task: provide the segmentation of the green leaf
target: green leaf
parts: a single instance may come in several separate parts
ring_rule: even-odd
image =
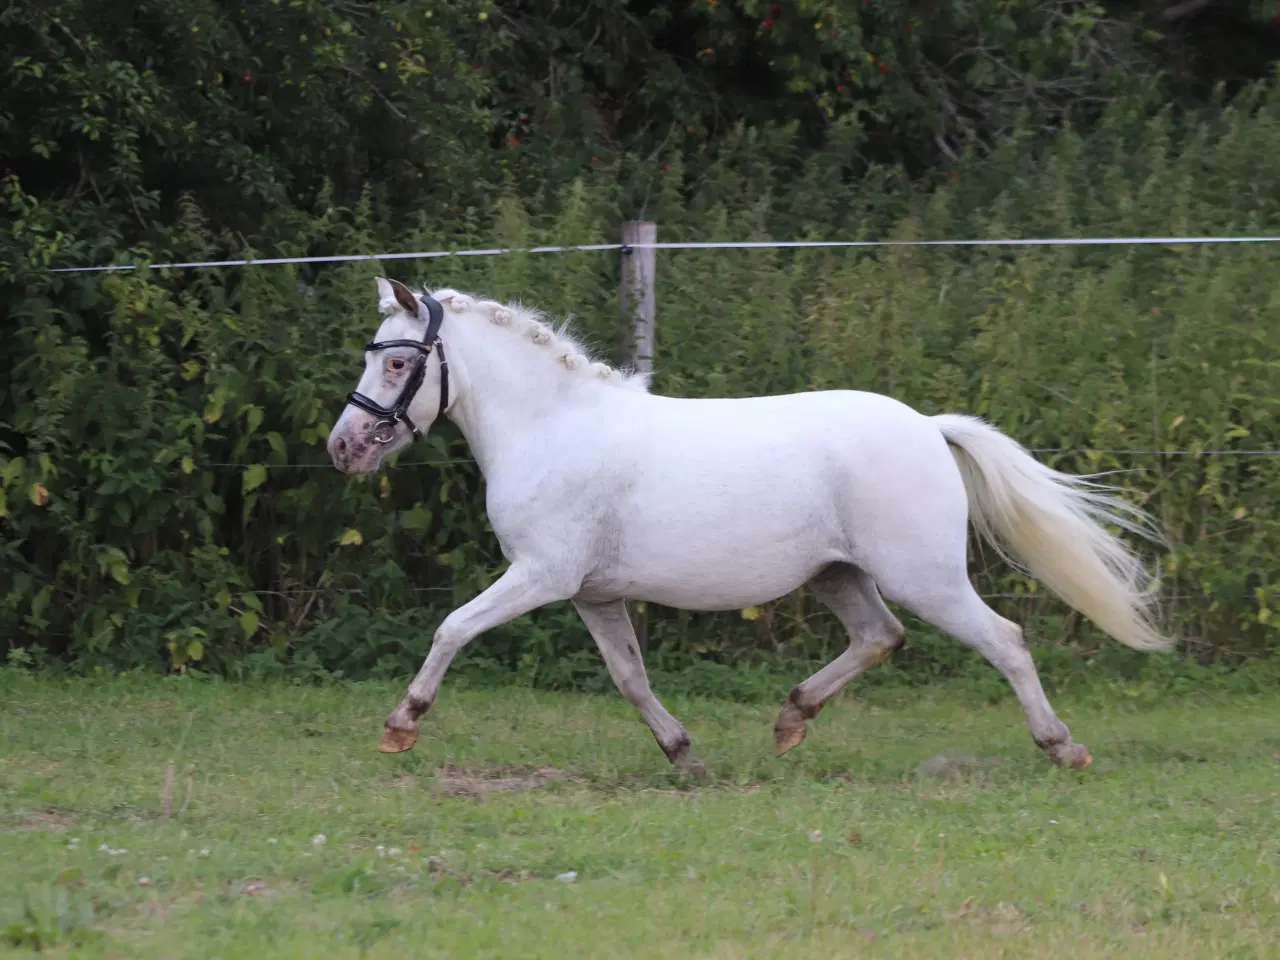
[[[248,432],[253,433],[257,431],[263,420],[264,412],[261,407],[255,405],[248,408],[246,419]]]
[[[196,661],[200,661],[203,657],[204,649],[202,642],[200,640],[194,639],[187,644],[187,654],[189,659]]]
[[[363,543],[363,537],[359,530],[353,529],[347,529],[342,535],[339,541],[339,546],[360,545]]]
[[[203,420],[207,423],[212,424],[217,422],[221,417],[226,398],[225,387],[218,387],[208,399],[203,415]]]
[[[6,486],[11,483],[22,474],[25,465],[23,457],[16,457],[7,462],[0,474]]]
[[[431,511],[420,502],[412,508],[402,513],[400,522],[403,529],[421,533],[429,529],[432,518]]]
[[[242,480],[242,492],[246,494],[258,488],[265,482],[267,474],[266,466],[262,464],[253,464],[245,469]]]
[[[243,612],[239,619],[240,626],[245,638],[249,639],[256,633],[259,627],[259,615],[252,610]]]
[[[31,613],[32,617],[39,619],[42,615],[52,597],[52,586],[47,585],[36,594],[31,603]]]

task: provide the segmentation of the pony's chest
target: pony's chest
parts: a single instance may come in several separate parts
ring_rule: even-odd
[[[486,510],[493,530],[501,542],[514,542],[533,537],[579,547],[582,541],[617,535],[606,533],[618,526],[618,509],[626,500],[632,479],[591,465],[560,465],[555,468],[531,468],[502,475],[486,483]]]

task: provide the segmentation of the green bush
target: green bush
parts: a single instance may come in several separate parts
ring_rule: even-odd
[[[412,670],[442,614],[495,579],[503,562],[483,513],[482,480],[455,430],[442,428],[376,480],[345,479],[329,467],[322,443],[361,367],[360,348],[375,323],[371,278],[378,273],[514,298],[578,318],[579,326],[609,351],[622,340],[614,253],[73,275],[43,272],[63,242],[52,210],[11,178],[5,183],[7,320],[0,467],[0,628],[10,648],[42,648],[80,668],[140,666],[245,671],[292,668],[352,675]],[[1280,458],[1244,452],[1280,448],[1275,407],[1280,397],[1280,251],[1265,245],[660,252],[656,391],[729,397],[842,386],[887,392],[927,412],[966,411],[985,415],[1061,469],[1108,472],[1161,519],[1173,546],[1158,558],[1168,620],[1189,657],[1233,661],[1274,651]],[[797,171],[778,168],[776,145],[749,131],[720,145],[695,177],[673,161],[650,193],[647,210],[664,240],[879,235],[898,237],[1280,234],[1280,92],[1267,86],[1202,119],[1145,118],[1145,105],[1116,107],[1087,137],[1066,131],[1046,154],[1029,151],[1016,137],[929,196],[914,194],[890,173],[870,176],[832,201],[830,160],[819,154]],[[291,213],[292,248],[361,251],[613,241],[622,215],[622,163],[533,199],[507,194],[485,215],[405,223],[371,192],[345,208],[321,190],[311,213]],[[844,641],[813,600],[797,593],[762,611],[758,619],[651,610],[653,660],[667,670],[700,658],[729,663],[829,657]],[[600,672],[589,640],[568,609],[552,607],[477,641],[478,653],[540,685],[589,685]],[[1004,612],[1033,626],[1032,641],[1088,654],[1106,641],[1032,584],[975,554],[975,576]],[[211,255],[226,248],[194,202],[184,200],[167,249]],[[969,655],[933,640],[904,650],[898,669],[924,676],[964,669]]]

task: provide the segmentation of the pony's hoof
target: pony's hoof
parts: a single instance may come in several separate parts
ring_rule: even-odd
[[[379,752],[391,754],[405,752],[411,750],[418,737],[418,732],[414,729],[395,728],[387,726],[378,744]]]
[[[705,777],[707,772],[705,764],[700,760],[694,758],[689,755],[689,744],[686,739],[672,751],[668,752],[668,757],[672,765],[678,772],[699,777]]]
[[[1070,769],[1083,769],[1089,767],[1092,763],[1092,757],[1088,749],[1082,744],[1070,742],[1049,749],[1049,758],[1057,765]]]
[[[775,724],[775,750],[777,756],[781,756],[798,745],[805,739],[807,732],[806,721],[796,704],[788,703],[781,712]]]
[[[680,773],[693,776],[699,778],[705,778],[707,775],[707,767],[703,761],[693,758],[686,757],[675,764],[676,768]]]

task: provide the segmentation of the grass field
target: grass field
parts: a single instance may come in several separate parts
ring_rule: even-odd
[[[1011,699],[992,705],[961,688],[847,694],[829,706],[800,748],[780,760],[770,754],[774,706],[668,698],[710,769],[705,781],[674,776],[645,728],[621,698],[445,689],[414,753],[389,758],[373,752],[383,717],[400,689],[378,684],[320,687],[213,684],[174,679],[46,680],[0,669],[0,952],[113,957],[860,957],[1049,956],[1280,957],[1280,695],[1186,695],[1150,702],[1077,695],[1058,698],[1059,712],[1096,758],[1088,772],[1060,772],[1040,758]],[[168,817],[161,796],[169,761],[175,769]]]

